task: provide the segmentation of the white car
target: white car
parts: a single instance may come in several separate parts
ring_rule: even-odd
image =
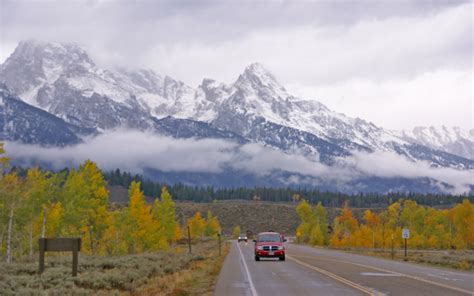
[[[240,234],[238,238],[238,242],[243,241],[247,242],[247,235],[245,234]]]

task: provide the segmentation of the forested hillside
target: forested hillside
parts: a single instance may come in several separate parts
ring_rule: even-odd
[[[385,207],[400,199],[408,199],[416,201],[419,205],[436,206],[446,206],[462,202],[466,198],[474,203],[474,195],[427,194],[395,192],[385,194],[375,193],[368,193],[352,195],[335,192],[320,191],[316,189],[280,188],[256,187],[258,188],[225,188],[188,186],[184,184],[175,184],[173,185],[154,182],[139,175],[133,175],[128,172],[123,172],[118,169],[117,170],[103,173],[110,186],[118,185],[127,188],[132,181],[137,181],[141,182],[144,193],[151,198],[159,195],[162,187],[166,186],[173,197],[178,201],[211,202],[215,200],[247,200],[281,202],[288,202],[293,203],[299,200],[304,199],[311,203],[315,204],[321,202],[323,206],[332,207],[343,207],[347,201],[349,206],[359,208],[372,208]],[[115,197],[111,196],[112,201],[121,201],[120,196]]]

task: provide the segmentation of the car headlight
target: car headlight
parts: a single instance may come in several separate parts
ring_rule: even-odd
[[[284,246],[282,245],[283,246],[278,246],[278,250],[284,250]]]
[[[263,246],[258,246],[257,249],[259,250],[263,250]]]

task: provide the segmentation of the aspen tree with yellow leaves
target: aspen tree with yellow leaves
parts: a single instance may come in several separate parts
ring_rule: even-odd
[[[162,188],[160,197],[152,205],[148,205],[138,182],[131,182],[129,190],[129,201],[126,206],[113,209],[110,208],[107,184],[101,171],[94,162],[87,160],[77,168],[56,173],[42,170],[38,168],[31,168],[18,175],[15,171],[8,172],[8,158],[4,157],[5,150],[0,142],[0,252],[9,264],[16,257],[27,256],[31,259],[37,249],[37,239],[41,237],[78,237],[82,239],[81,252],[109,256],[167,249],[182,236],[181,225],[176,221],[175,204],[166,186]],[[205,220],[198,211],[187,223],[192,230],[193,237],[214,236],[221,230],[218,219],[209,211]]]
[[[178,239],[180,234],[177,230],[179,226],[176,220],[175,209],[175,204],[173,201],[171,196],[166,187],[163,187],[161,193],[160,198],[155,199],[153,207],[153,216],[158,225],[158,230],[160,234],[164,236],[168,243],[172,243]]]
[[[129,253],[138,253],[155,248],[158,234],[158,227],[153,218],[151,210],[151,206],[147,205],[142,191],[141,191],[139,182],[131,182],[129,190],[129,202],[127,207],[124,212],[123,222],[122,226],[125,233],[124,237],[127,243]]]
[[[346,202],[346,204],[343,208],[338,216],[334,220],[333,229],[333,233],[330,239],[330,245],[334,247],[347,247],[351,245],[354,233],[355,233],[359,226],[357,220],[353,216],[353,214]]]
[[[309,241],[313,226],[315,225],[316,221],[311,208],[309,204],[306,200],[302,200],[296,207],[296,212],[300,219],[301,223],[296,230],[296,234],[298,241],[307,243]]]
[[[331,238],[324,245],[335,247],[356,247],[381,248],[400,247],[403,242],[401,236],[402,227],[410,229],[410,237],[408,244],[410,248],[421,249],[474,249],[474,205],[466,198],[462,203],[456,205],[449,209],[439,209],[421,206],[412,200],[402,200],[391,204],[377,213],[369,209],[364,211],[360,222],[354,217],[352,212],[346,204],[334,220]],[[312,213],[308,203],[303,201],[295,208],[301,222],[296,231],[298,241],[315,245],[321,243],[322,228],[318,229],[315,225],[320,224],[316,210]]]
[[[69,174],[65,182],[61,195],[61,202],[65,212],[63,233],[66,235],[79,236],[83,237],[83,251],[90,253],[95,254],[98,245],[107,227],[104,221],[106,221],[108,201],[108,193],[105,181],[102,174],[95,163],[87,159],[77,170],[72,170]]]
[[[372,247],[375,248],[376,246],[376,240],[375,238],[376,232],[380,222],[380,219],[378,215],[374,213],[370,210],[366,210],[364,213],[364,218],[363,218],[366,224],[366,226],[370,229],[372,238]]]
[[[205,225],[206,223],[202,216],[200,212],[196,212],[194,216],[187,220],[187,224],[190,230],[191,238],[194,239],[199,237],[203,237],[204,233]]]
[[[241,232],[241,227],[238,225],[237,225],[233,227],[232,232],[232,237],[236,239],[238,238]]]
[[[204,235],[208,237],[215,237],[219,232],[220,234],[220,225],[218,220],[217,217],[214,216],[210,210],[208,210],[207,215],[204,231]]]
[[[3,176],[0,182],[0,194],[2,197],[2,207],[7,214],[7,230],[6,253],[6,261],[8,264],[12,262],[13,252],[12,247],[12,243],[14,227],[14,221],[17,210],[21,207],[23,201],[22,182],[15,173],[11,173]]]

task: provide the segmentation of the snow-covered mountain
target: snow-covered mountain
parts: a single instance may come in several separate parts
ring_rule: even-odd
[[[51,115],[70,127],[75,127],[91,134],[121,127],[152,131],[176,137],[221,138],[234,140],[238,142],[256,142],[286,152],[298,151],[329,164],[339,157],[351,155],[355,151],[381,151],[398,153],[413,161],[426,160],[433,166],[466,169],[474,168],[472,157],[472,130],[470,137],[454,130],[444,133],[417,128],[412,132],[399,133],[382,128],[360,118],[352,118],[331,110],[318,101],[299,98],[291,95],[262,64],[255,63],[248,66],[234,83],[228,85],[208,78],[195,88],[165,75],[160,75],[149,69],[103,69],[98,67],[83,48],[75,44],[46,42],[30,40],[21,42],[13,53],[0,67],[0,81],[11,94],[7,97],[18,97],[26,105]],[[48,142],[47,135],[41,135],[46,139],[33,141],[28,136],[15,138],[19,141],[52,145],[69,143],[53,140]],[[80,139],[83,135],[78,131],[73,134]],[[72,137],[69,144],[78,143]],[[16,133],[21,134],[21,129],[17,126]],[[30,132],[26,127],[23,133]]]
[[[17,141],[32,144],[39,144],[45,146],[62,146],[81,143],[81,136],[92,134],[95,131],[86,129],[67,123],[63,120],[45,111],[30,105],[13,96],[4,85],[0,83],[0,130],[2,131],[1,138],[10,141]]]
[[[400,137],[408,141],[429,147],[449,153],[464,157],[469,159],[474,160],[474,129],[464,130],[458,127],[434,126],[428,127],[416,127],[410,131],[405,130],[400,132]]]

